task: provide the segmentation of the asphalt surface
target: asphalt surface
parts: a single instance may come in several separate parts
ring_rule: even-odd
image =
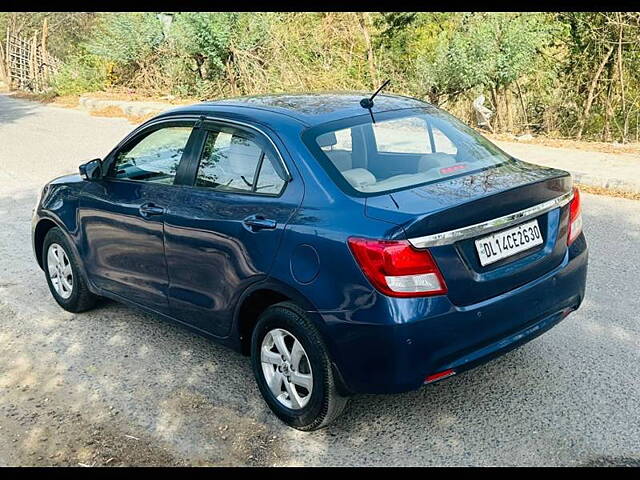
[[[588,291],[583,307],[544,335],[491,363],[416,392],[389,396],[356,396],[335,424],[318,432],[303,433],[285,427],[267,409],[254,382],[248,359],[179,327],[113,302],[105,302],[93,311],[74,315],[59,308],[49,294],[44,275],[35,263],[30,246],[30,217],[39,187],[55,176],[74,171],[82,161],[103,155],[133,127],[124,119],[94,118],[82,112],[0,97],[0,465],[528,465],[640,465],[640,278],[640,201],[583,194],[584,226],[590,248]]]

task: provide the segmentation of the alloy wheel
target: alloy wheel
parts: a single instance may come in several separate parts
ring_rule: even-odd
[[[281,404],[288,408],[296,410],[304,408],[310,400],[313,387],[313,376],[311,366],[307,355],[302,345],[294,335],[283,329],[277,328],[269,331],[263,339],[260,351],[262,370],[266,381],[272,393]]]
[[[50,279],[54,289],[58,295],[64,299],[68,299],[71,295],[73,290],[73,274],[69,259],[62,246],[56,243],[52,243],[48,248],[47,257],[47,266]]]

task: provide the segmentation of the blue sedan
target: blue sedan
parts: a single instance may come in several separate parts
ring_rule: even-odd
[[[33,219],[33,249],[56,303],[71,313],[91,309],[100,297],[117,300],[179,323],[250,356],[257,384],[272,412],[293,428],[309,431],[325,426],[340,414],[353,393],[401,393],[461,373],[522,344],[543,333],[579,307],[584,298],[588,251],[582,228],[580,195],[567,172],[533,165],[514,159],[463,123],[438,108],[412,98],[381,94],[372,102],[355,93],[257,96],[204,103],[172,109],[140,125],[105,157],[82,164],[79,173],[52,180],[41,191]]]

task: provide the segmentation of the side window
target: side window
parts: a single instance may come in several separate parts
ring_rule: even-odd
[[[268,194],[278,194],[282,189],[285,182],[274,167],[275,160],[270,152],[263,149],[260,143],[252,136],[242,131],[226,127],[219,131],[212,130],[208,133],[200,160],[195,185],[201,187],[208,187],[219,191],[236,192],[250,192]]]
[[[434,127],[432,129],[434,140],[435,148],[435,152],[448,154],[455,155],[457,154],[457,149],[453,142],[442,132],[438,128]]]
[[[174,126],[164,128],[154,131],[145,137],[130,149],[119,152],[111,168],[111,176],[117,178],[168,184],[172,184],[179,164],[193,127]]]
[[[285,182],[278,174],[274,167],[274,160],[270,153],[266,153],[259,173],[255,192],[269,194],[279,194]]]

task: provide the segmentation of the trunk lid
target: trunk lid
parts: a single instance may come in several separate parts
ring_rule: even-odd
[[[478,172],[449,178],[439,182],[367,198],[365,212],[367,216],[389,222],[402,227],[397,236],[411,239],[453,230],[484,222],[527,209],[557,198],[572,190],[571,176],[565,171],[538,166],[515,160]],[[568,204],[508,225],[488,233],[482,233],[444,245],[428,247],[447,282],[449,299],[455,304],[462,306],[476,303],[501,294],[536,279],[560,264],[565,256],[568,221]],[[537,220],[542,236],[542,244],[482,267],[476,248],[475,240],[503,231],[533,219]]]

